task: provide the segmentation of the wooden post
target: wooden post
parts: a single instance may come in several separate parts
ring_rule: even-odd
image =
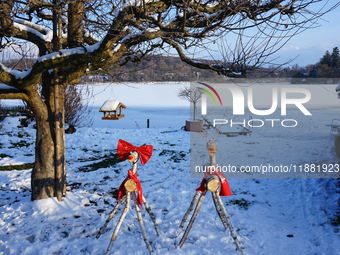
[[[63,189],[63,167],[61,155],[61,140],[60,133],[61,115],[59,99],[59,89],[58,70],[56,67],[53,72],[54,86],[54,100],[55,122],[55,196],[57,197],[58,201],[62,201]],[[53,0],[53,51],[55,52],[59,50],[58,39],[58,16],[57,9],[59,4],[59,0]]]

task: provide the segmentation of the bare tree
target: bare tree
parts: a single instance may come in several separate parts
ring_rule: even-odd
[[[176,52],[184,62],[202,69],[210,69],[224,75],[233,76],[244,73],[247,69],[256,67],[268,61],[268,57],[282,47],[291,37],[316,24],[318,18],[338,6],[338,2],[326,8],[321,0],[245,0],[241,1],[219,0],[193,0],[189,1],[179,0],[77,0],[46,0],[9,0],[0,2],[0,28],[1,48],[10,47],[12,42],[18,45],[32,44],[37,47],[38,57],[31,68],[21,70],[17,67],[10,67],[3,62],[0,66],[0,81],[13,87],[0,92],[0,99],[20,99],[25,100],[35,114],[37,125],[35,164],[31,175],[32,200],[56,196],[60,202],[65,191],[66,172],[65,163],[64,116],[64,96],[67,86],[79,83],[83,74],[107,72],[131,62],[138,62],[149,53]],[[213,64],[207,64],[195,60],[200,49],[212,54],[218,49],[217,44],[224,56]],[[38,93],[37,84],[41,78],[42,84],[42,94]],[[319,11],[311,10],[321,4]]]
[[[77,86],[67,86],[65,93],[65,123],[71,126],[78,127],[92,126],[93,122],[93,113],[91,108],[89,108],[89,100],[90,92],[88,88]]]
[[[185,87],[181,89],[180,89],[178,93],[178,96],[180,99],[188,101],[193,104],[194,108],[194,119],[195,121],[196,110],[197,106],[196,105],[198,101],[201,97],[203,93],[203,91],[197,88]]]

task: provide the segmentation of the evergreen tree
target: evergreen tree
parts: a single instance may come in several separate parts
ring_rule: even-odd
[[[332,60],[331,65],[333,72],[333,77],[339,77],[340,75],[340,60],[339,51],[338,47],[334,47],[336,48],[333,48],[333,53],[332,51],[331,58]]]
[[[335,69],[339,68],[339,51],[338,47],[333,48],[333,51],[331,55],[331,66],[334,70]]]
[[[332,58],[328,50],[327,50],[324,56],[321,58],[320,63],[322,65],[326,65],[330,67],[332,66]]]

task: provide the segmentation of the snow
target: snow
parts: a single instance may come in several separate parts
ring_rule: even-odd
[[[117,52],[120,48],[121,47],[121,43],[120,43],[113,49],[112,53],[113,53]]]
[[[49,16],[52,17],[53,15],[53,13],[52,12],[44,11],[40,11],[41,14],[45,16]]]
[[[146,129],[133,127],[119,128],[79,128],[75,134],[66,134],[66,151],[68,192],[61,203],[52,198],[31,202],[30,197],[30,179],[31,169],[27,170],[0,171],[0,254],[101,254],[105,253],[115,226],[123,210],[122,206],[99,239],[94,238],[99,229],[105,222],[116,203],[116,199],[112,195],[126,176],[131,165],[126,161],[107,166],[103,165],[93,172],[82,172],[81,167],[100,162],[116,151],[118,140],[123,139],[137,146],[149,144],[154,146],[153,155],[146,165],[138,164],[138,175],[145,196],[158,222],[161,235],[157,236],[150,218],[146,211],[142,211],[145,228],[155,254],[240,254],[235,251],[235,246],[228,230],[224,230],[223,226],[217,215],[211,196],[207,195],[186,241],[180,250],[177,246],[184,232],[179,230],[179,224],[192,199],[201,179],[190,178],[190,158],[194,152],[189,144],[192,138],[205,143],[204,138],[180,130],[180,126],[169,128],[165,123],[163,127]],[[339,211],[340,180],[333,178],[230,178],[226,173],[233,195],[222,198],[245,255],[258,254],[340,254],[339,226],[331,225]],[[261,162],[276,164],[281,161],[298,164],[324,161],[330,163],[338,162],[334,150],[334,135],[329,134],[329,127],[324,126],[340,113],[340,109],[311,110],[313,117],[302,118],[296,130],[290,130],[267,128],[263,129],[253,129],[253,133],[249,136],[226,137],[217,133],[217,163],[222,162],[224,158],[232,164],[257,164]],[[4,165],[23,162],[32,163],[34,159],[35,130],[31,125],[27,128],[17,128],[19,118],[7,118],[1,123],[0,134],[0,165]],[[135,211],[131,206],[114,243],[110,254],[148,254],[139,226]],[[8,148],[23,140],[30,146],[17,148]],[[209,161],[207,153],[200,155],[199,163]],[[177,116],[184,124],[185,116]],[[292,111],[293,117],[298,115],[298,110]],[[209,131],[208,138],[213,136],[213,131]],[[165,116],[173,113],[173,109],[170,113],[162,112]]]
[[[40,57],[35,61],[41,62],[53,59],[58,59],[58,58],[70,56],[70,55],[83,54],[85,53],[85,51],[84,47],[78,47],[74,48],[65,50],[61,50],[57,52],[52,52],[54,53],[48,54]],[[90,53],[96,50],[100,47],[102,41],[100,41],[92,45],[86,46],[85,45],[86,51],[86,52]]]
[[[100,41],[100,39],[95,36],[90,32],[88,31],[90,30],[85,29],[84,32],[85,30],[84,36],[87,37],[91,38],[97,41]]]
[[[86,48],[87,52],[91,52],[90,53],[95,51],[95,50],[99,49],[99,48],[101,44],[103,39],[100,40],[100,41],[92,45],[86,46]]]
[[[206,7],[211,8],[213,8],[220,4],[220,2],[216,2],[212,4],[207,4]]]
[[[149,28],[145,31],[151,33],[159,31],[161,29],[158,27],[154,27],[156,28]]]
[[[0,89],[6,90],[9,89],[17,89],[15,87],[4,84],[0,84]]]
[[[140,6],[142,5],[144,1],[138,0],[130,0],[124,5],[127,6]],[[145,4],[152,3],[154,3],[158,1],[159,0],[145,0]]]
[[[237,75],[242,75],[242,73],[240,72],[233,72],[230,74]]]
[[[22,79],[24,78],[30,73],[31,69],[31,68],[23,70],[23,71],[16,70],[9,68],[5,66],[1,63],[0,64],[0,65],[4,72],[8,72],[14,76],[15,76],[16,79]]]
[[[100,110],[103,111],[111,111],[116,110],[120,102],[116,100],[109,100],[105,101]]]
[[[53,31],[42,26],[35,24],[34,23],[18,19],[15,19],[15,21],[13,24],[15,27],[22,31],[26,31],[32,33],[36,35],[42,39],[47,42],[51,42],[53,38]],[[44,34],[40,33],[37,29],[42,30],[46,33]]]

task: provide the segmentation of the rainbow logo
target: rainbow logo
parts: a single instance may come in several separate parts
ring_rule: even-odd
[[[222,107],[222,102],[220,97],[216,90],[211,86],[207,84],[201,82],[197,82],[205,86],[215,93],[215,94],[217,97]],[[206,89],[199,87],[197,87],[197,88],[202,90],[206,92],[209,96],[210,95],[214,102],[217,107],[217,105],[216,101],[212,93],[210,92]]]

